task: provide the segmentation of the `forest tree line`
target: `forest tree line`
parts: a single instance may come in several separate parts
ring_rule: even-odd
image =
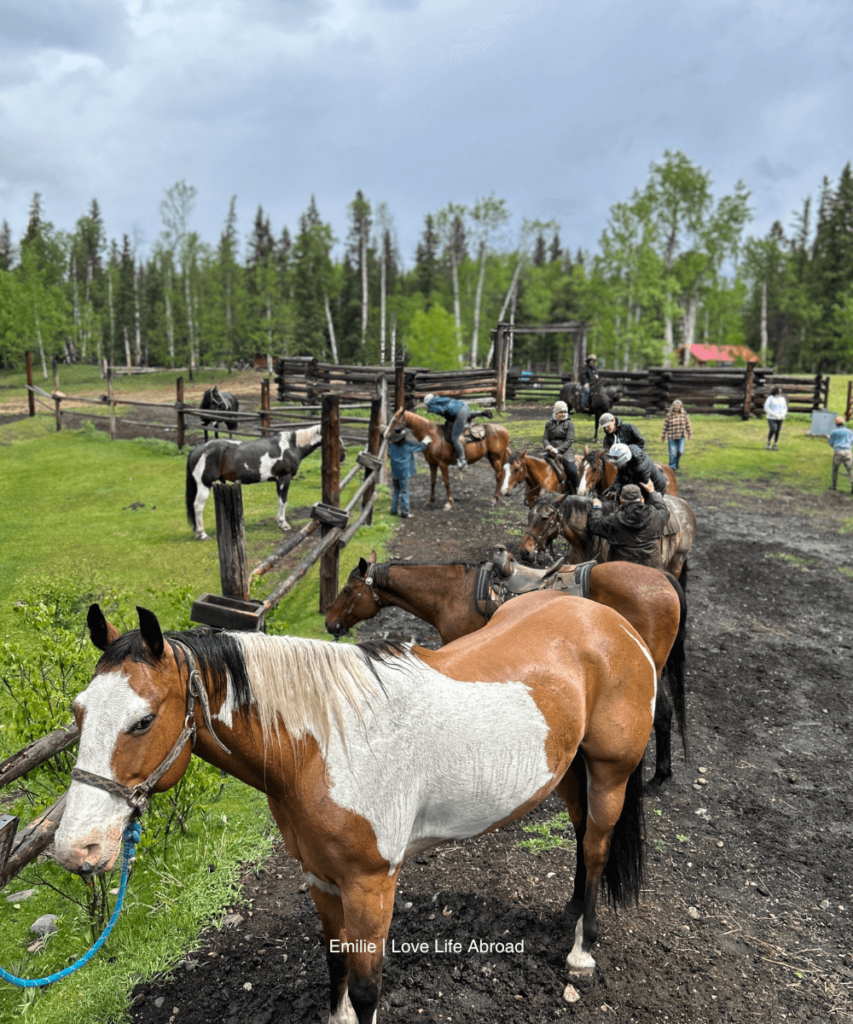
[[[788,230],[777,221],[765,238],[744,237],[751,215],[747,186],[739,181],[731,193],[715,199],[710,174],[679,152],[668,150],[629,200],[613,205],[596,253],[569,250],[553,222],[525,220],[514,238],[505,201],[490,194],[468,206],[452,203],[426,216],[412,267],[403,266],[391,211],[358,191],[348,208],[348,230],[342,249],[312,196],[294,231],[275,227],[260,206],[245,241],[238,230],[236,195],[232,198],[217,242],[204,241],[191,227],[197,190],[182,180],[166,190],[160,208],[163,230],[145,255],[127,234],[110,240],[97,199],[71,232],[56,229],[47,218],[41,195],[33,196],[25,235],[16,243],[5,219],[0,230],[0,368],[21,367],[26,349],[38,353],[45,369],[51,358],[158,366],[219,366],[260,353],[315,356],[322,361],[373,364],[390,360],[393,346],[403,345],[410,362],[442,370],[490,363],[491,329],[499,319],[529,324],[582,319],[589,325],[589,345],[608,368],[627,369],[676,361],[692,343],[748,345],[768,364],[791,370],[843,372],[853,370],[853,176],[848,162],[834,187],[825,177],[816,206],[807,197]],[[569,341],[532,335],[518,339],[512,361],[522,366],[570,364]]]

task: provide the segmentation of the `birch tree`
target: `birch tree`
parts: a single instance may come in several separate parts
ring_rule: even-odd
[[[487,259],[495,234],[509,221],[509,214],[504,199],[496,199],[493,192],[489,197],[478,200],[470,212],[474,238],[477,244],[479,268],[473,314],[473,328],[470,355],[470,363],[473,368],[477,366],[479,346],[479,333],[482,301]]]

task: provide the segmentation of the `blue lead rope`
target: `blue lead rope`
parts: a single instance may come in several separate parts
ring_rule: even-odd
[[[114,910],[102,934],[87,952],[73,964],[47,977],[35,979],[23,979],[9,973],[0,966],[0,978],[6,981],[23,988],[43,987],[67,977],[81,968],[99,951],[110,934],[117,920],[123,904],[130,865],[134,855],[134,849],[141,837],[141,827],[138,821],[129,824],[123,834],[122,876]]]

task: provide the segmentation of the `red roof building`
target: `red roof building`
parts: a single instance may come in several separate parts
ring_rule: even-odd
[[[698,364],[703,365],[709,362],[714,362],[722,364],[733,364],[738,358],[746,362],[759,362],[759,356],[746,346],[740,345],[712,345],[692,344],[690,348],[690,358]]]

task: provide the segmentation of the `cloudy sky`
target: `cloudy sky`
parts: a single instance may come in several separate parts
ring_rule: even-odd
[[[199,190],[191,226],[212,244],[218,239],[231,195],[237,194],[240,231],[248,234],[258,203],[269,213],[276,235],[286,223],[293,232],[311,194],[340,239],[347,233],[347,205],[359,187],[372,203],[385,201],[394,218],[402,252],[411,259],[426,214],[452,201],[467,204],[492,192],[507,200],[516,232],[523,217],[557,220],[565,245],[595,249],[611,204],[629,198],[667,148],[678,149],[711,173],[717,194],[725,194],[740,177],[752,191],[755,220],[749,231],[762,235],[776,218],[786,223],[827,174],[834,182],[853,153],[853,2],[847,0],[215,0],[0,0],[0,216],[21,236],[33,192],[42,192],[45,217],[68,230],[97,197],[110,237],[136,233],[144,250],[160,233],[159,203],[166,188],[182,178]]]

